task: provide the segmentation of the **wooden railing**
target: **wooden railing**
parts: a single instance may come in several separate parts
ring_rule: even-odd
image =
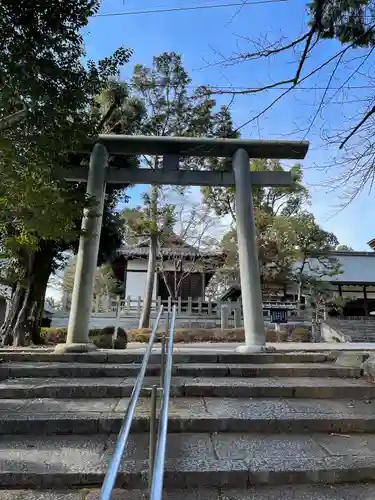
[[[187,300],[178,299],[174,301],[170,298],[164,301],[159,298],[152,301],[151,318],[155,318],[159,307],[162,303],[167,311],[171,312],[174,302],[177,307],[177,324],[179,328],[190,328],[194,327],[205,328],[220,328],[243,327],[242,305],[240,301],[219,301],[188,298]],[[90,321],[90,328],[100,328],[117,323],[127,330],[137,328],[143,305],[142,297],[136,299],[129,297],[123,299],[118,296],[111,297],[103,296],[96,296],[93,301],[93,306]],[[286,308],[291,312],[288,316],[288,322],[292,324],[311,324],[311,316],[305,311],[303,316],[298,316],[296,303],[276,300],[263,301],[263,316],[266,324],[271,324],[270,309],[278,307]],[[52,325],[58,327],[66,327],[68,323],[70,304],[70,300],[65,296],[63,310],[56,311],[53,316]]]
[[[185,300],[179,297],[175,300],[170,297],[166,300],[162,300],[161,297],[152,300],[151,308],[154,313],[163,305],[166,311],[171,312],[173,305],[177,305],[177,315],[209,316],[220,317],[222,313],[222,306],[229,307],[229,314],[235,314],[235,311],[242,311],[242,306],[241,301],[230,301],[204,300],[201,298],[196,299],[189,297]],[[120,296],[103,296],[97,295],[93,301],[92,313],[108,313],[120,311],[121,316],[135,316],[139,317],[143,306],[143,300],[141,296],[136,299],[129,296],[125,299],[121,299]],[[291,316],[296,315],[297,310],[296,303],[292,302],[284,302],[275,300],[263,302],[264,315],[267,316],[268,310],[274,307],[281,307],[289,310]],[[68,312],[70,309],[70,298],[65,296],[63,302],[62,312]]]

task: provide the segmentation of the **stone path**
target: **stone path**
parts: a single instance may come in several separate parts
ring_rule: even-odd
[[[282,500],[373,500],[375,496],[375,486],[363,484],[346,486],[336,485],[323,486],[319,485],[272,487],[263,486],[257,487],[249,487],[245,489],[203,489],[175,490],[164,494],[163,500]],[[40,491],[35,493],[23,490],[7,491],[3,492],[2,500],[99,500],[99,490],[87,488],[78,492],[74,490],[68,491]],[[145,500],[144,490],[115,490],[111,500]]]
[[[286,364],[280,363],[255,364],[245,363],[214,363],[174,363],[173,374],[178,376],[247,377],[299,377],[347,377],[360,377],[360,368],[350,368],[320,363],[290,363]],[[35,363],[31,362],[25,363],[0,363],[0,379],[8,377],[96,377],[135,377],[139,370],[139,365],[135,363],[123,364],[91,363],[75,362],[67,363],[45,362]],[[156,364],[149,364],[147,369],[146,375],[155,376],[160,375],[160,366]]]
[[[316,398],[352,398],[375,399],[375,384],[363,379],[308,377],[219,377],[179,377],[175,376],[172,380],[171,392],[173,396],[188,396],[247,397],[252,398],[257,397]],[[0,382],[0,399],[19,398],[23,399],[30,398],[118,398],[130,396],[136,379],[132,377],[79,378],[36,378],[31,377],[11,379]],[[146,377],[145,386],[149,387],[160,382],[158,377]]]
[[[347,500],[375,498],[375,385],[361,377],[361,368],[338,366],[327,353],[299,353],[242,355],[231,352],[216,353],[180,352],[175,357],[168,425],[168,443],[164,481],[167,500]],[[87,355],[68,355],[54,356],[46,351],[34,353],[1,352],[0,384],[0,500],[98,500],[98,495],[139,367],[141,353],[118,354],[103,352]],[[143,392],[136,411],[129,441],[121,463],[114,500],[142,500],[147,483],[148,425],[150,399]],[[154,355],[145,386],[158,382],[160,356]]]
[[[246,487],[249,481],[258,484],[290,484],[306,482],[346,481],[351,477],[357,481],[374,479],[375,456],[375,437],[351,436],[293,435],[245,434],[219,433],[215,434],[203,433],[185,434],[170,435],[165,468],[165,486],[170,489],[204,487],[203,479],[208,480],[217,487]],[[0,479],[3,486],[72,488],[76,486],[89,486],[103,478],[117,435],[79,436],[63,436],[27,437],[21,436],[5,436],[0,443]],[[144,485],[142,476],[147,470],[148,438],[146,434],[134,434],[130,439],[120,467],[119,480],[122,484],[132,488],[140,488]]]
[[[375,351],[375,342],[350,342],[342,343],[332,342],[300,343],[287,342],[283,343],[267,343],[267,347],[274,348],[281,353],[288,352],[314,352],[337,351]],[[174,352],[179,353],[188,352],[211,353],[213,352],[220,353],[236,352],[236,348],[243,344],[236,342],[198,342],[196,343],[180,343],[175,345]],[[12,352],[30,352],[34,353],[39,352],[47,352],[52,353],[55,348],[37,347],[28,348],[26,347],[14,348],[4,347],[0,349],[0,357],[3,353]],[[122,350],[116,351],[118,354],[144,352],[147,344],[134,342],[129,342],[126,350]],[[152,352],[160,352],[160,347],[156,346]],[[99,351],[113,353],[113,350],[103,350]]]

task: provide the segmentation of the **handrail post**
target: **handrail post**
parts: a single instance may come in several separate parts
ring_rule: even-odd
[[[157,407],[157,397],[158,389],[157,385],[153,385],[151,389],[151,403],[150,424],[149,447],[149,462],[148,483],[148,487],[150,493],[151,491],[155,456],[157,433],[156,419]]]
[[[162,334],[161,350],[160,369],[160,387],[164,386],[163,385],[164,373],[165,360],[166,348],[166,341],[168,337],[169,323],[169,312],[167,313],[166,322],[165,333]]]

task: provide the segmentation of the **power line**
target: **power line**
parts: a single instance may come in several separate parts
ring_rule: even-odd
[[[264,87],[258,87],[234,86],[228,86],[210,85],[187,85],[187,88],[194,90],[204,87],[208,90],[227,91],[261,91]],[[373,89],[373,85],[357,85],[359,86],[329,87],[329,90],[350,90],[369,89]],[[306,91],[315,90],[326,90],[326,87],[296,87],[292,90]],[[143,85],[144,88],[165,87],[167,85],[163,84],[152,83],[149,85]],[[265,90],[286,90],[290,88],[286,86],[276,86]],[[124,83],[131,87],[138,87],[139,85],[124,81]]]
[[[250,2],[244,4],[243,2],[237,3],[229,3],[216,5],[212,5],[192,6],[170,8],[158,9],[139,11],[111,12],[99,14],[94,15],[93,17],[103,17],[126,16],[159,13],[164,13],[177,12],[198,10],[207,9],[227,8],[228,7],[242,6],[245,7],[253,5],[275,3],[287,2],[289,0],[258,0]]]

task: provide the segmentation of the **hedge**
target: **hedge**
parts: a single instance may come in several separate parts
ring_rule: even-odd
[[[201,328],[182,328],[175,330],[175,342],[180,343],[203,342],[243,342],[245,337],[243,328],[220,329],[218,328],[205,329]],[[311,341],[311,336],[310,329],[305,327],[287,328],[283,328],[278,333],[273,329],[266,330],[266,342],[307,342]],[[151,331],[151,329],[140,329],[132,330],[126,333],[123,329],[119,329],[117,340],[116,338],[115,348],[125,348],[127,341],[144,343],[148,342]],[[112,348],[112,334],[115,327],[107,327],[103,329],[91,329],[89,332],[90,341],[100,348]],[[67,334],[67,328],[41,328],[41,335],[44,340],[45,344],[54,345],[65,342]],[[156,342],[160,342],[165,330],[160,328],[157,333]]]
[[[220,329],[218,328],[205,329],[201,328],[181,329],[176,329],[174,339],[176,343],[205,342],[243,342],[245,337],[243,328]],[[282,329],[279,333],[272,329],[266,330],[266,342],[309,342],[311,339],[311,334],[309,328],[304,328],[298,327],[290,330]],[[128,332],[129,341],[145,343],[148,342],[151,331],[151,329],[136,329]],[[156,341],[160,342],[162,335],[166,332],[163,330],[157,331],[157,337]]]
[[[102,329],[93,329],[89,330],[89,337],[91,342],[99,348],[112,348],[112,339],[114,327],[106,327]],[[66,342],[67,332],[67,328],[41,328],[41,336],[46,345],[54,345]],[[123,329],[119,328],[118,331],[118,337],[115,341],[114,349],[124,349],[127,345],[127,334]]]

